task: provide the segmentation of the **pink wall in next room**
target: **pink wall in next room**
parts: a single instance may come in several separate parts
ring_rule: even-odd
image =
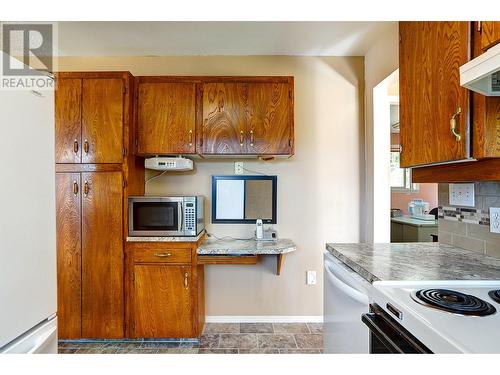
[[[408,215],[408,203],[413,199],[422,199],[430,204],[430,209],[438,206],[438,184],[434,183],[420,183],[419,186],[419,191],[410,193],[398,192],[391,192],[391,208],[398,208],[402,210],[404,215]]]

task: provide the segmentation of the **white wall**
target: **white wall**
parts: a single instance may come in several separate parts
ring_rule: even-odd
[[[399,64],[399,45],[398,26],[396,22],[388,30],[385,35],[382,35],[377,43],[372,46],[365,56],[365,158],[366,162],[365,201],[363,202],[364,212],[361,213],[361,217],[366,217],[366,226],[361,234],[363,239],[367,242],[384,241],[384,232],[378,238],[375,228],[375,224],[379,217],[377,201],[379,197],[377,194],[377,189],[374,185],[376,167],[376,158],[374,146],[377,141],[374,129],[373,93],[376,86],[398,68]],[[390,190],[381,188],[382,199],[386,199],[385,194],[390,203]],[[382,212],[382,220],[386,220],[389,216],[389,212]]]
[[[292,158],[268,162],[244,160],[246,168],[278,176],[278,223],[275,227],[280,237],[294,239],[298,250],[284,257],[281,277],[275,275],[275,257],[267,258],[256,266],[206,266],[206,315],[269,315],[322,316],[322,255],[326,242],[358,242],[360,238],[360,200],[362,195],[364,110],[363,57],[299,57],[277,56],[195,56],[191,57],[68,57],[59,59],[60,70],[129,70],[135,75],[291,75],[295,77],[295,154]],[[195,172],[169,174],[151,181],[146,188],[146,194],[202,194],[208,199],[206,223],[209,231],[221,236],[247,237],[253,233],[254,225],[214,225],[210,224],[211,175],[233,174],[233,160],[219,160],[197,160]],[[306,270],[317,270],[319,283],[313,287],[305,284]]]

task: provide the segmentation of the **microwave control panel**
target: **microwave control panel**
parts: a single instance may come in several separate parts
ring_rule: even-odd
[[[186,203],[185,204],[185,227],[187,231],[195,231],[196,229],[196,214],[195,203],[193,202],[188,202]]]

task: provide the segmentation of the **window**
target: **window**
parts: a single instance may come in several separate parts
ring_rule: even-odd
[[[399,150],[397,151],[391,151],[390,166],[390,180],[391,190],[396,191],[419,191],[418,184],[411,184],[411,169],[407,168],[400,168],[400,154]],[[399,148],[398,146],[394,146],[390,148]]]

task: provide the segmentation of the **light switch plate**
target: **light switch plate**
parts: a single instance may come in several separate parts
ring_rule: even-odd
[[[493,233],[500,233],[500,208],[494,207],[490,207],[489,211],[490,219],[490,232]]]
[[[474,183],[454,183],[449,185],[449,205],[459,206],[474,207],[475,205],[475,198]]]
[[[307,279],[306,281],[307,285],[315,285],[317,281],[316,276],[316,271],[307,271]]]

